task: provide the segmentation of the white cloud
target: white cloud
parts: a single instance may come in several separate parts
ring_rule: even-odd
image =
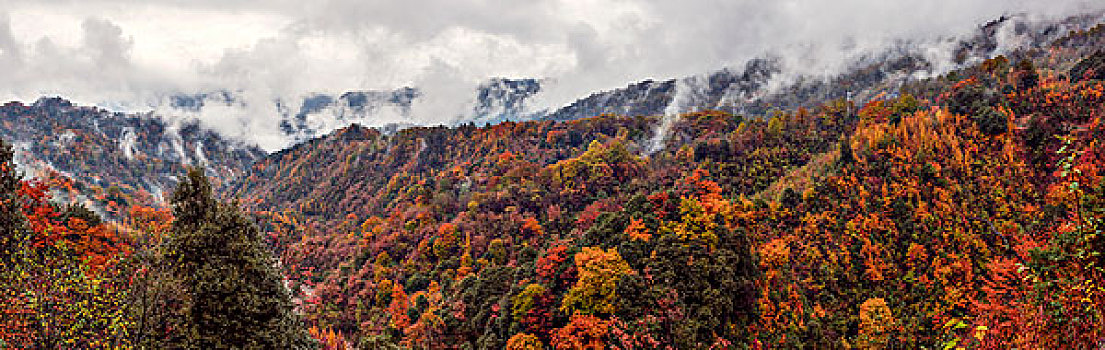
[[[688,76],[728,66],[741,66],[750,58],[770,53],[786,58],[788,67],[815,74],[836,71],[850,59],[905,40],[931,40],[963,34],[1003,14],[1024,12],[1045,18],[1105,8],[1101,1],[959,0],[905,1],[874,0],[686,1],[644,0],[554,0],[510,1],[497,0],[409,1],[172,0],[0,1],[0,67],[0,98],[33,100],[42,95],[61,95],[81,103],[106,103],[137,108],[153,104],[169,93],[225,90],[241,92],[244,104],[206,110],[199,116],[207,125],[273,149],[284,146],[272,100],[295,101],[308,94],[418,86],[424,92],[413,108],[415,123],[445,122],[465,110],[475,85],[491,77],[530,77],[551,79],[537,102],[544,107],[557,107],[592,91],[616,88],[634,80]],[[381,120],[394,121],[400,117],[390,114]],[[945,51],[933,49],[934,58]]]

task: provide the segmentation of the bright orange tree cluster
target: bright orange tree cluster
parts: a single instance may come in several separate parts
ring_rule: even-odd
[[[757,238],[765,279],[760,281],[760,319],[753,328],[761,342],[779,344],[816,343],[820,346],[915,347],[931,345],[994,348],[1047,348],[1095,345],[1103,335],[1099,260],[1102,181],[1100,177],[1103,104],[1100,81],[1074,83],[1045,76],[1037,85],[1014,81],[1030,74],[1009,66],[1006,79],[997,71],[961,80],[942,96],[943,108],[922,109],[887,119],[883,103],[872,103],[858,113],[866,118],[839,152],[854,155],[826,169],[819,185],[807,189],[787,206],[746,207],[747,227]],[[873,327],[872,314],[890,320]],[[1003,94],[997,91],[1000,85],[1019,86]],[[859,329],[859,333],[840,333],[841,329]]]

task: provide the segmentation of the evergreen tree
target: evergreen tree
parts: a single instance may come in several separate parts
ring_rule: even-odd
[[[855,162],[855,158],[851,146],[850,136],[846,133],[840,140],[838,145],[840,154],[838,160],[838,164],[842,166],[846,166]]]
[[[20,202],[17,192],[20,186],[22,175],[17,172],[14,162],[14,154],[9,144],[0,139],[0,254],[0,261],[5,261],[15,255],[15,249],[19,247],[19,234],[25,232],[25,219],[19,209]]]
[[[316,347],[300,319],[294,312],[290,297],[275,266],[275,261],[266,247],[256,225],[244,215],[236,205],[220,203],[213,197],[211,185],[201,169],[191,168],[172,196],[172,207],[175,218],[167,253],[170,262],[174,264],[176,275],[183,281],[189,297],[185,312],[186,326],[182,347],[210,349],[236,348],[251,349],[300,349]]]

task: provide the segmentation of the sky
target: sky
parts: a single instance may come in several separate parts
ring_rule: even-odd
[[[0,99],[32,101],[41,96],[63,96],[78,103],[137,110],[155,105],[169,94],[222,90],[239,91],[251,107],[239,110],[214,110],[198,116],[205,125],[274,150],[288,143],[276,130],[278,119],[270,101],[277,97],[290,101],[311,93],[340,93],[344,91],[417,87],[425,91],[408,122],[427,124],[449,120],[470,103],[476,85],[492,77],[548,79],[548,84],[535,103],[541,107],[557,107],[595,91],[617,88],[642,79],[666,79],[704,73],[726,67],[741,67],[748,59],[770,53],[789,57],[792,68],[809,73],[831,73],[849,58],[905,40],[933,40],[967,34],[980,25],[1004,14],[1023,13],[1035,18],[1054,18],[1085,11],[1105,9],[1105,2],[1081,0],[831,0],[522,0],[413,0],[399,1],[345,0],[292,1],[284,0],[0,0]]]

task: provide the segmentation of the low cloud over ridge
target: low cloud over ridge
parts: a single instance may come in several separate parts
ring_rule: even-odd
[[[409,123],[426,124],[450,122],[471,102],[474,86],[493,77],[548,78],[532,108],[558,107],[590,92],[619,87],[636,80],[677,78],[726,67],[740,67],[749,59],[768,53],[786,58],[791,68],[818,75],[840,69],[852,58],[904,41],[924,41],[970,34],[978,25],[1008,13],[1025,13],[1030,18],[1053,18],[1105,8],[1100,1],[1065,0],[1061,1],[940,0],[923,2],[866,0],[819,1],[815,0],[763,1],[542,0],[521,2],[471,0],[394,2],[341,0],[307,2],[295,1],[48,0],[44,1],[5,1],[0,19],[0,98],[32,101],[41,95],[59,95],[83,103],[139,111],[162,105],[166,95],[212,91],[235,91],[243,100],[237,105],[203,111],[198,117],[208,126],[274,151],[289,142],[280,133],[274,100],[297,101],[312,93],[338,93],[355,90],[390,90],[407,86],[420,87],[425,95],[412,106]],[[380,121],[399,122],[398,116],[381,116]]]

